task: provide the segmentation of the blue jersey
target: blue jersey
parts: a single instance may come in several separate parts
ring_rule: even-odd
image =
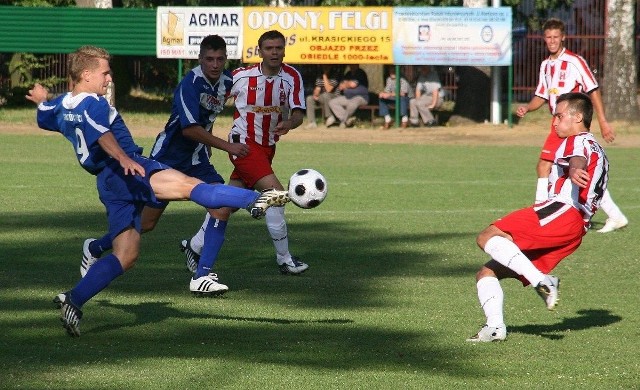
[[[163,131],[158,135],[151,152],[151,158],[164,163],[180,171],[186,171],[193,166],[203,163],[209,164],[209,155],[208,148],[204,145],[188,138],[183,135],[182,130],[193,125],[198,125],[211,132],[213,124],[217,116],[224,108],[224,103],[229,96],[232,85],[232,77],[230,72],[226,70],[222,73],[218,81],[213,85],[209,82],[199,66],[189,72],[183,79],[175,90],[171,115]]]
[[[142,148],[135,144],[131,134],[117,110],[109,105],[106,99],[95,94],[83,93],[73,96],[69,93],[60,96],[50,101],[41,103],[38,107],[37,114],[37,121],[40,128],[61,133],[72,143],[78,160],[81,166],[91,174],[96,175],[108,164],[114,161],[102,148],[98,142],[101,136],[108,132],[113,134],[121,148],[130,156],[142,153]]]

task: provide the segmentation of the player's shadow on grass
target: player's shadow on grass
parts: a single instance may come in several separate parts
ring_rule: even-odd
[[[533,325],[513,326],[509,327],[509,332],[514,333],[523,333],[540,336],[551,339],[561,339],[565,337],[564,333],[583,330],[595,327],[604,327],[613,324],[622,320],[621,316],[612,314],[609,310],[599,309],[590,309],[586,310],[581,310],[577,312],[578,316],[564,319],[555,325]]]
[[[191,313],[175,309],[167,302],[145,302],[137,304],[114,304],[107,300],[96,299],[94,302],[103,307],[110,308],[115,308],[134,315],[135,319],[134,322],[105,325],[91,329],[91,332],[102,332],[121,329],[122,328],[133,327],[160,322],[170,318],[185,319],[198,319],[254,322],[259,323],[268,323],[278,325],[301,324],[345,324],[352,323],[354,320],[342,319],[297,320],[296,319],[232,316],[211,314]]]

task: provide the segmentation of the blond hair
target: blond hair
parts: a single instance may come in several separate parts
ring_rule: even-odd
[[[67,63],[68,73],[71,80],[75,83],[81,80],[82,72],[85,70],[92,70],[99,67],[99,59],[104,59],[109,61],[111,57],[105,49],[93,46],[82,46],[74,52],[69,55]]]

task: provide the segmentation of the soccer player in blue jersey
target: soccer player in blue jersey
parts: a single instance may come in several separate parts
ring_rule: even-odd
[[[210,147],[216,148],[241,158],[249,154],[247,145],[228,142],[212,134],[212,126],[218,115],[222,111],[232,85],[232,75],[225,67],[227,58],[226,43],[223,38],[217,35],[209,35],[203,39],[200,45],[199,66],[189,71],[179,84],[174,93],[172,111],[164,130],[158,136],[149,156],[187,175],[211,184],[222,184],[224,180],[210,162]],[[228,287],[220,282],[217,275],[212,270],[224,240],[228,216],[215,209],[209,209],[203,228],[204,234],[196,235],[201,239],[196,244],[185,239],[180,246],[187,256],[187,265],[194,274],[190,283],[190,290],[196,294],[219,295],[227,291]],[[83,259],[81,265],[81,273],[83,277],[87,270],[106,250],[111,249],[111,239],[108,234],[98,239],[86,239],[83,248]],[[142,213],[142,231],[147,232],[154,229],[168,203],[148,203]],[[192,246],[197,246],[199,256],[192,250]]]
[[[87,171],[96,176],[99,196],[106,208],[110,235],[113,243],[113,252],[94,263],[85,276],[70,290],[59,294],[53,299],[61,310],[61,321],[69,336],[80,336],[79,324],[82,317],[81,307],[119,276],[134,265],[139,253],[141,225],[141,210],[147,202],[179,200],[191,200],[207,208],[233,207],[246,209],[255,217],[262,217],[270,206],[282,206],[289,200],[286,191],[269,190],[260,194],[230,186],[207,184],[198,179],[190,177],[159,162],[141,156],[142,150],[134,141],[121,116],[104,98],[108,84],[112,81],[109,63],[110,55],[103,49],[91,46],[83,46],[69,56],[68,71],[74,85],[73,90],[47,102],[48,91],[37,83],[26,97],[38,105],[37,118],[39,128],[62,133],[72,144],[80,165]]]

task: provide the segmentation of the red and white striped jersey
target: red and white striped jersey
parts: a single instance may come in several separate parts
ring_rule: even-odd
[[[603,149],[591,133],[584,132],[566,138],[556,152],[554,163],[549,178],[550,187],[549,194],[550,199],[569,204],[578,209],[587,223],[599,207],[601,198],[607,188],[609,165],[608,160]],[[575,156],[586,157],[587,165],[586,169],[590,178],[586,188],[581,188],[572,183],[568,175],[569,171],[569,159]]]
[[[588,93],[598,88],[598,84],[586,61],[580,56],[564,48],[557,59],[548,58],[541,63],[539,77],[539,82],[534,95],[547,100],[551,114],[555,111],[557,98],[561,95],[570,92],[581,92]]]
[[[295,68],[283,63],[277,76],[267,76],[262,73],[261,64],[251,66],[237,69],[233,72],[233,85],[231,91],[231,96],[235,97],[235,106],[234,121],[231,133],[232,138],[239,139],[241,143],[245,143],[248,138],[261,145],[267,146],[275,144],[280,137],[274,133],[276,125],[289,115],[289,110],[296,108],[306,110],[303,81],[299,72]]]

